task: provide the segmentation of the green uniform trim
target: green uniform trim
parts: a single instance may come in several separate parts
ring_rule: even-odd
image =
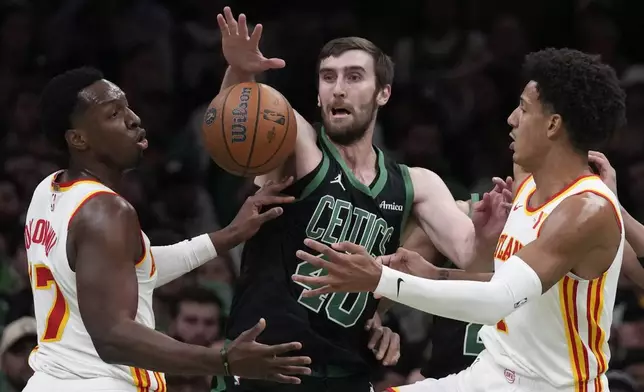
[[[376,178],[370,187],[368,187],[359,181],[348,167],[340,155],[337,149],[329,139],[324,130],[323,127],[320,132],[322,142],[329,151],[334,159],[338,162],[352,186],[364,193],[372,198],[376,198],[383,189],[387,181],[388,173],[385,166],[384,155],[378,148],[374,147],[377,154],[378,173]]]

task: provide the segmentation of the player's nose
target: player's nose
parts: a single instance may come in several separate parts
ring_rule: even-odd
[[[508,116],[507,120],[508,126],[509,124],[512,128],[516,128],[518,125],[518,114],[519,108],[517,108]]]
[[[337,82],[334,87],[333,90],[334,99],[335,98],[345,98],[346,96],[346,90],[343,85],[339,82]]]

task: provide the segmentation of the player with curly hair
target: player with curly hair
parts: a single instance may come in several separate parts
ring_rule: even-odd
[[[605,373],[611,356],[608,344],[613,309],[625,243],[624,226],[617,196],[589,169],[588,150],[599,147],[625,120],[625,95],[612,68],[600,62],[598,58],[570,49],[547,49],[527,55],[524,67],[527,82],[517,107],[508,118],[515,168],[516,186],[512,208],[494,254],[494,273],[487,282],[468,272],[430,268],[418,254],[402,249],[377,261],[357,247],[344,243],[328,247],[310,241],[307,245],[327,257],[328,261],[300,251],[298,257],[329,272],[323,277],[293,277],[297,281],[320,288],[305,293],[305,297],[335,292],[369,291],[430,313],[467,322],[484,324],[478,335],[485,348],[472,365],[462,372],[439,379],[428,379],[411,385],[390,389],[397,392],[554,391],[609,391]]]

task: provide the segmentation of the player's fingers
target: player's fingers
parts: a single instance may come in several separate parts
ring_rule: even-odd
[[[300,378],[290,376],[286,376],[282,374],[272,374],[267,377],[268,380],[280,383],[289,384],[300,384],[301,382]]]
[[[277,182],[271,181],[270,185],[268,181],[260,190],[261,193],[271,194],[275,194],[279,193],[286,188],[292,184],[294,180],[294,176],[289,176]]]
[[[376,354],[376,359],[380,361],[384,358],[391,341],[392,333],[392,332],[389,328],[383,327],[383,332],[382,337],[379,344],[377,353]]]
[[[375,261],[383,265],[389,266],[391,257],[391,255],[385,255],[383,256],[378,256]]]
[[[291,203],[295,201],[295,197],[286,195],[278,195],[265,193],[263,194],[259,194],[255,196],[255,201],[259,203],[264,206],[269,205],[284,204]]]
[[[597,157],[601,159],[607,160],[607,157],[602,152],[598,151],[590,150],[589,153],[589,155],[592,155]]]
[[[494,177],[493,176],[492,181],[495,186],[495,190],[501,191],[502,189],[506,189],[507,187],[507,183],[502,178],[498,177]]]
[[[368,320],[367,321],[365,324],[365,331],[370,331],[375,325],[375,320],[372,318]]]
[[[299,367],[303,369],[306,369],[305,365],[309,365],[311,362],[311,358],[307,356],[287,356],[283,357],[277,356],[271,362],[277,367]]]
[[[241,333],[238,339],[241,341],[254,341],[262,332],[266,328],[266,323],[265,319],[261,318],[258,323],[251,328]]]
[[[243,37],[249,39],[248,30],[246,15],[242,13],[242,14],[239,15],[238,20],[238,29],[239,35]]]
[[[394,333],[391,337],[391,341],[387,350],[387,354],[382,362],[383,365],[388,366],[392,366],[396,364],[400,358],[400,335]]]
[[[332,267],[329,262],[318,256],[313,255],[307,252],[299,249],[296,253],[296,257],[313,265],[314,266],[328,269]]]
[[[400,337],[397,333],[392,333],[391,340],[387,352],[383,361],[383,365],[387,366],[391,366],[395,365],[398,361],[400,357]]]
[[[326,245],[317,241],[308,238],[304,240],[304,245],[326,256],[330,259],[338,257],[338,253],[334,250]]]
[[[281,366],[276,369],[276,370],[280,372],[281,374],[296,375],[308,375],[312,374],[310,369],[306,367],[296,366]]]
[[[328,284],[328,278],[326,277],[305,276],[301,275],[292,275],[292,280],[296,282],[300,283],[309,287],[313,287],[324,286]],[[310,297],[317,295],[310,292],[316,290],[306,291],[303,292],[303,296]]]
[[[258,47],[262,34],[263,28],[262,24],[256,24],[251,34],[250,38],[250,42],[254,47]]]
[[[374,350],[376,346],[382,337],[384,328],[382,327],[372,328],[370,339],[368,343],[368,347],[370,350]]]
[[[230,34],[234,35],[238,34],[238,24],[233,15],[232,12],[231,8],[227,6],[228,7],[224,7],[224,15],[229,28]]]
[[[223,38],[230,36],[230,32],[224,16],[222,14],[218,14],[217,16],[217,20],[219,28]]]
[[[334,243],[330,245],[334,250],[342,252],[346,252],[352,254],[361,254],[365,255],[368,254],[365,248],[359,245],[350,242],[344,241],[346,242]]]
[[[299,350],[302,348],[302,344],[298,342],[291,342],[269,346],[266,346],[266,356],[271,356],[276,357],[287,353],[293,351]],[[300,358],[299,363],[298,361],[291,363],[295,365],[306,364],[310,363],[310,358],[306,357],[291,357],[294,358]],[[303,358],[308,358],[309,362],[306,362]]]
[[[284,68],[286,65],[285,60],[278,58],[272,58],[268,59],[264,58],[261,62],[262,67],[266,69],[277,69]]]
[[[263,224],[271,220],[275,219],[283,214],[283,208],[279,207],[275,207],[261,214],[256,217],[257,221],[261,224]]]
[[[322,285],[323,286],[313,290],[306,290],[302,292],[302,296],[307,298],[316,297],[323,295],[328,294],[333,292],[330,285],[326,284],[327,283],[323,280],[322,279],[321,283],[317,283]]]
[[[513,196],[512,192],[508,189],[504,189],[502,193],[504,200],[510,202],[513,200]]]

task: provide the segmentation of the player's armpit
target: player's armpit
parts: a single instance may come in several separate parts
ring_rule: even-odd
[[[414,190],[414,215],[418,220],[420,226],[437,249],[460,268],[467,269],[469,262],[473,260],[475,252],[475,235],[473,223],[467,216],[461,212],[449,190],[441,178],[429,170],[421,168],[409,168]]]
[[[79,308],[83,323],[101,359],[108,363],[114,363],[168,373],[205,375],[224,372],[217,354],[213,350],[181,343],[134,321],[137,313],[138,303],[138,283],[135,264],[142,255],[141,234],[136,213],[130,204],[118,196],[111,194],[95,196],[81,208],[70,224],[68,252],[75,267]]]
[[[296,111],[294,110],[297,123],[297,135],[294,153],[284,164],[267,174],[255,177],[254,184],[261,186],[270,180],[275,181],[279,181],[285,177],[292,176],[297,180],[312,172],[322,161],[322,153],[317,144],[317,134],[313,126]]]
[[[630,244],[627,241],[625,244],[623,262],[622,267],[622,271],[627,278],[638,286],[642,289],[644,289],[644,268]]]
[[[571,271],[581,278],[588,279],[597,278],[609,268],[616,255],[621,239],[621,226],[614,206],[608,199],[593,193],[587,192],[568,198],[555,208],[542,225],[537,239],[524,247],[515,255],[520,258],[535,271],[541,281],[544,293]]]

